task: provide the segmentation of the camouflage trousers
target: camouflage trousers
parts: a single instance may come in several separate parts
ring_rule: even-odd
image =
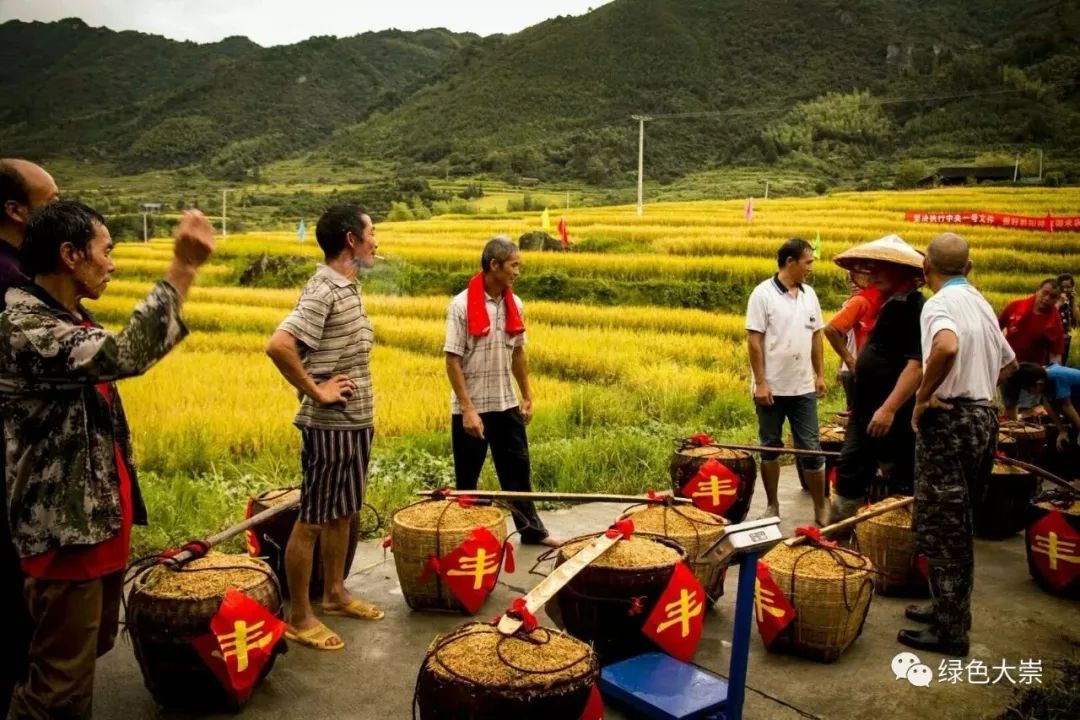
[[[915,451],[915,468],[913,526],[917,551],[927,558],[929,573],[929,582],[936,629],[941,639],[964,639],[971,626],[971,598],[974,582],[974,549],[971,499],[981,485],[987,482],[992,470],[998,427],[995,408],[972,404],[956,404],[951,411],[928,410],[921,418]]]

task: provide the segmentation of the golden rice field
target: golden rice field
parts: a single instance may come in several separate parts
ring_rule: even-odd
[[[746,440],[754,438],[742,314],[656,306],[606,306],[524,296],[537,414],[531,430],[536,484],[546,487],[640,490],[664,486],[664,460],[676,433],[702,430]],[[775,270],[774,251],[788,236],[821,237],[823,255],[811,283],[833,290],[822,297],[842,299],[844,275],[829,259],[851,245],[895,232],[919,248],[944,228],[960,232],[972,243],[975,268],[972,279],[998,308],[1011,298],[1031,293],[1042,277],[1080,270],[1080,235],[959,226],[906,224],[904,211],[982,210],[1037,215],[1080,215],[1080,192],[1075,189],[963,189],[845,194],[819,198],[755,200],[754,221],[746,223],[743,201],[652,204],[639,219],[631,206],[553,211],[552,224],[565,215],[573,242],[587,252],[523,254],[523,274],[553,272],[584,282],[637,284],[690,282],[723,289],[738,300]],[[210,471],[228,476],[255,474],[255,484],[287,484],[297,481],[299,435],[291,423],[297,398],[262,352],[265,341],[296,300],[300,287],[273,289],[238,287],[237,277],[246,260],[263,253],[319,258],[311,221],[307,242],[301,245],[293,233],[252,233],[224,238],[183,311],[192,336],[147,375],[122,384],[141,466],[166,476],[192,477]],[[365,307],[375,326],[376,452],[392,453],[418,447],[436,458],[448,456],[449,394],[441,352],[448,295],[413,296],[384,292],[364,294]],[[517,235],[540,228],[539,213],[486,216],[457,216],[377,225],[379,252],[394,266],[461,275],[478,269],[480,248],[494,234]],[[90,306],[108,325],[120,324],[169,262],[171,244],[163,239],[144,244],[124,243],[115,250],[119,270],[105,297]],[[401,497],[400,488],[378,488],[374,490],[388,502]],[[412,482],[406,462],[393,477]],[[827,350],[829,379],[837,363]]]

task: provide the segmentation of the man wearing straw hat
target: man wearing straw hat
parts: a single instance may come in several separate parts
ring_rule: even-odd
[[[910,494],[913,481],[915,440],[910,421],[914,403],[913,397],[921,379],[922,370],[919,320],[924,301],[921,293],[923,256],[895,234],[845,250],[834,259],[838,265],[867,280],[885,299],[868,339],[856,359],[853,405],[837,470],[837,484],[830,520],[836,522],[852,516],[867,498],[870,485],[881,468],[889,491]]]
[[[781,448],[784,419],[790,423],[795,446],[801,449],[820,449],[816,403],[826,392],[823,366],[822,315],[816,294],[806,282],[815,259],[812,246],[803,239],[793,238],[782,245],[777,254],[778,272],[755,288],[749,298],[746,319],[754,401],[758,418],[760,445]],[[824,459],[820,457],[800,457],[796,460],[801,466],[814,503],[815,522],[821,526],[827,524],[828,506],[825,500],[825,480]],[[765,516],[779,516],[778,486],[779,468],[777,453],[763,453],[761,474],[768,504]]]
[[[924,375],[917,391],[911,426],[917,434],[916,444],[913,525],[917,550],[927,558],[931,599],[930,606],[911,606],[904,612],[909,619],[930,625],[924,630],[900,630],[898,642],[913,648],[959,656],[968,654],[974,569],[974,557],[971,496],[991,475],[999,421],[993,400],[996,384],[1016,368],[1015,354],[998,329],[997,320],[990,305],[966,278],[972,266],[966,241],[951,232],[936,236],[928,246],[924,268],[927,285],[936,294],[925,303],[920,320]]]

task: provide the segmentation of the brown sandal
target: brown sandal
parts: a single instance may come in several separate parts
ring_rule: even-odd
[[[380,620],[385,617],[385,613],[377,607],[354,598],[346,606],[323,604],[323,611],[326,615],[347,617],[355,619],[374,621]]]
[[[344,649],[344,641],[322,622],[314,626],[305,630],[297,630],[288,625],[285,634],[286,639],[310,648],[323,651],[335,651]]]

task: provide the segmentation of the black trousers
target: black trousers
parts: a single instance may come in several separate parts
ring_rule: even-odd
[[[530,463],[525,421],[517,407],[505,411],[481,413],[485,437],[481,439],[465,433],[462,414],[452,415],[452,440],[457,490],[475,490],[489,447],[500,486],[503,490],[531,492]],[[513,518],[523,543],[535,544],[547,537],[548,533],[538,515],[533,502],[515,500]]]
[[[851,414],[846,430],[845,439],[837,465],[837,494],[845,498],[854,499],[880,494],[911,494],[913,489],[915,457],[915,435],[911,427],[911,414],[913,405],[907,404],[896,414],[892,427],[886,436],[879,438],[871,437],[866,430],[874,413],[857,411]],[[885,479],[884,486],[876,493],[870,493],[871,487],[877,485],[876,477],[879,466]]]

